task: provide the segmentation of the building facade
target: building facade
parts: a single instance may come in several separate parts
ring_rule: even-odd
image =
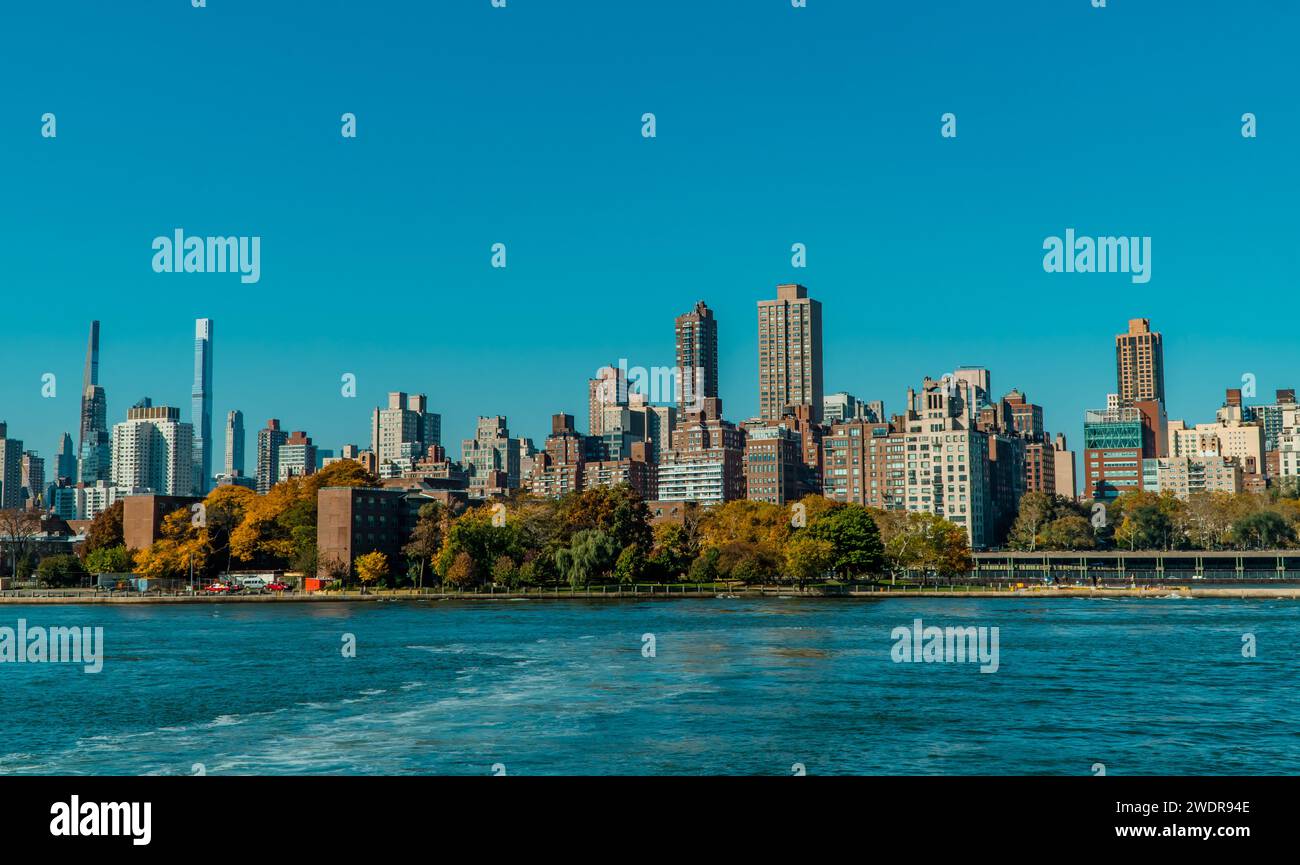
[[[758,302],[759,410],[763,420],[778,420],[790,413],[792,405],[809,405],[811,421],[820,423],[824,405],[822,374],[822,314],[820,302],[810,298],[806,287],[798,284],[782,284],[777,287],[777,298]]]

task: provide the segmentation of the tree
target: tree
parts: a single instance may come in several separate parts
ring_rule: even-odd
[[[382,552],[373,551],[356,557],[354,561],[354,568],[358,579],[362,584],[364,588],[387,577],[389,572],[389,564],[387,558]]]
[[[648,508],[643,500],[629,485],[593,487],[567,496],[560,502],[558,515],[563,535],[571,539],[573,535],[585,530],[598,530],[609,536],[619,550],[632,543],[643,553],[648,553],[653,541]]]
[[[444,532],[444,526],[447,516],[446,511],[438,502],[430,502],[420,507],[416,524],[412,530],[410,538],[403,548],[403,553],[418,562],[418,586],[422,589],[426,563],[431,562],[441,546]]]
[[[785,547],[785,561],[788,572],[796,581],[801,589],[808,582],[824,578],[825,574],[833,568],[836,560],[834,547],[832,543],[802,532],[790,540]]]
[[[82,549],[83,553],[87,554],[101,548],[117,546],[124,544],[123,529],[123,520],[124,502],[119,499],[110,506],[96,515],[88,529],[86,539]]]
[[[950,577],[964,573],[972,567],[969,547],[965,530],[953,522],[933,514],[918,512],[886,512],[892,515],[884,520],[889,527],[886,531],[885,557],[891,570],[921,570]]]
[[[569,547],[560,549],[556,556],[556,562],[562,576],[569,581],[571,587],[575,589],[586,586],[595,578],[607,573],[618,550],[613,538],[603,531],[587,529],[575,533]]]
[[[135,552],[135,572],[141,576],[152,579],[179,578],[191,573],[203,576],[208,573],[210,561],[211,537],[207,525],[196,525],[188,508],[180,508],[165,516],[160,527],[158,538],[149,548]]]
[[[492,571],[492,582],[512,589],[518,583],[518,569],[514,560],[507,556],[500,556],[494,564]]]
[[[40,563],[35,572],[38,581],[42,586],[51,587],[66,587],[80,584],[87,575],[86,571],[80,560],[76,555],[68,554],[60,554],[45,557]]]
[[[476,582],[475,566],[473,560],[468,553],[462,551],[454,556],[443,574],[444,581],[456,587],[464,587],[472,585]]]
[[[688,579],[695,583],[716,583],[719,577],[718,562],[721,553],[715,548],[707,548],[691,563],[688,574]]]
[[[21,576],[19,564],[21,560],[30,560],[34,549],[36,536],[41,530],[41,521],[39,513],[17,509],[0,510],[0,548],[9,552],[11,572],[16,576]]]
[[[698,548],[693,546],[685,526],[668,523],[663,523],[654,527],[653,532],[654,540],[648,563],[660,579],[674,579],[685,574],[698,553]]]
[[[1242,517],[1233,523],[1231,533],[1232,541],[1237,548],[1243,550],[1256,549],[1260,550],[1281,548],[1293,544],[1297,538],[1294,528],[1276,511],[1264,510]]]
[[[489,576],[497,560],[503,555],[518,561],[522,560],[524,551],[517,517],[510,516],[504,526],[493,526],[491,510],[485,506],[469,509],[453,521],[445,533],[437,557],[438,570],[445,580],[447,572],[462,552],[469,555],[472,561],[474,574],[479,577]]]
[[[1054,519],[1045,525],[1041,531],[1042,547],[1052,550],[1090,550],[1095,548],[1095,540],[1090,521],[1086,518],[1076,515],[1069,515]]]
[[[1172,530],[1172,523],[1166,510],[1161,507],[1158,496],[1148,492],[1125,493],[1117,502],[1122,510],[1123,516],[1116,529],[1114,537],[1117,544],[1130,550],[1145,549],[1167,549]]]
[[[614,567],[613,576],[615,581],[625,585],[637,582],[642,572],[644,559],[634,544],[628,544],[620,553]]]
[[[1013,550],[1035,551],[1040,543],[1040,535],[1046,525],[1056,518],[1053,497],[1043,492],[1031,491],[1024,494],[1019,501],[1017,515],[1008,535],[1008,544]]]
[[[86,557],[85,567],[87,571],[97,574],[117,574],[129,572],[133,563],[132,556],[123,543],[112,547],[101,547],[89,553]]]
[[[877,524],[868,511],[859,505],[846,505],[830,510],[810,521],[806,531],[812,537],[829,542],[832,546],[834,558],[832,566],[836,573],[846,577],[880,572],[884,565],[884,547]]]

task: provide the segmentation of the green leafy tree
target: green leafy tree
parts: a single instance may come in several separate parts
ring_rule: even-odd
[[[418,518],[408,541],[403,548],[403,553],[418,564],[417,585],[422,588],[426,565],[431,562],[441,547],[444,534],[449,524],[449,515],[446,508],[435,501],[421,506],[418,513]]]
[[[1292,525],[1283,517],[1275,511],[1263,510],[1242,517],[1233,523],[1231,531],[1232,542],[1240,550],[1258,550],[1282,548],[1294,544],[1296,539],[1296,533]]]
[[[835,550],[832,543],[805,533],[801,533],[792,538],[785,546],[786,567],[789,574],[801,588],[808,583],[824,578],[825,574],[832,569],[836,561]]]
[[[1015,550],[1035,551],[1042,541],[1042,534],[1047,525],[1057,518],[1055,504],[1052,496],[1042,492],[1031,491],[1024,494],[1019,501],[1017,515],[1008,535],[1008,545]]]
[[[1090,521],[1082,516],[1068,515],[1054,519],[1043,527],[1041,533],[1042,547],[1052,550],[1090,550],[1095,548],[1095,539]]]
[[[720,554],[716,548],[709,547],[703,550],[690,566],[687,579],[695,583],[713,583],[718,581],[720,575],[718,565]]]
[[[885,567],[884,546],[876,523],[867,509],[857,505],[846,505],[828,511],[818,518],[811,520],[805,531],[812,537],[829,542],[833,549],[834,559],[832,567],[837,574],[848,577],[864,574],[879,573]]]
[[[601,530],[588,529],[575,533],[569,547],[560,549],[556,556],[556,562],[561,574],[575,589],[584,587],[597,578],[607,573],[619,550],[612,537]]]
[[[86,556],[86,568],[90,573],[101,574],[126,573],[130,572],[133,564],[133,557],[123,543],[112,547],[102,547],[92,551]]]
[[[44,557],[36,568],[35,575],[38,581],[42,586],[53,587],[65,587],[79,585],[86,579],[87,573],[81,561],[76,555],[66,554],[60,554]]]
[[[624,585],[635,583],[640,579],[644,568],[645,560],[634,544],[628,544],[620,553],[614,567],[613,576],[615,581]]]

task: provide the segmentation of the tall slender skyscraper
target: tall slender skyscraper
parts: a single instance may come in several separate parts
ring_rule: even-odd
[[[1164,402],[1163,359],[1162,335],[1151,330],[1149,319],[1130,319],[1128,326],[1128,333],[1115,336],[1118,389],[1121,405],[1129,405],[1143,401]]]
[[[78,480],[88,484],[110,479],[111,439],[107,424],[106,411],[106,399],[104,390],[98,383],[100,323],[96,319],[91,325],[83,376],[78,458]]]
[[[193,453],[195,479],[194,488],[197,495],[206,495],[211,488],[212,470],[212,349],[213,323],[210,318],[196,319],[194,358],[194,379],[192,391],[192,423],[194,430]]]
[[[245,434],[242,411],[237,410],[228,411],[226,426],[224,474],[228,477],[245,476]]]
[[[783,284],[777,286],[777,299],[759,301],[759,392],[761,417],[766,420],[778,420],[790,413],[791,406],[807,405],[811,421],[820,423],[823,410],[822,347],[822,322],[820,302],[809,298],[807,288],[798,284]]]
[[[702,300],[689,312],[675,318],[676,361],[679,378],[679,411],[683,416],[690,412],[697,412],[705,399],[719,397],[719,371],[717,337],[717,323],[712,312]]]

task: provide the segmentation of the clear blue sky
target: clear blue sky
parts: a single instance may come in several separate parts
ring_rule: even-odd
[[[1113,336],[1140,315],[1165,334],[1170,417],[1206,420],[1245,372],[1256,374],[1261,396],[1300,383],[1295,357],[1300,106],[1294,41],[1300,14],[1291,0],[1168,3],[1072,0],[979,2],[816,0],[797,10],[785,0],[511,0],[504,11],[483,0],[297,3],[152,1],[7,4],[0,16],[0,287],[0,420],[48,459],[62,431],[76,431],[82,358],[89,320],[103,321],[101,374],[113,423],[142,395],[189,410],[194,317],[215,319],[215,419],[242,408],[250,433],[273,415],[327,447],[368,442],[368,415],[390,389],[428,393],[454,457],[478,414],[508,414],[513,432],[543,439],[551,412],[570,411],[585,425],[586,379],[605,361],[671,365],[673,317],[704,298],[719,316],[722,396],[730,419],[756,413],[756,302],[782,281],[803,281],[824,304],[826,391],[847,390],[898,411],[906,388],[965,363],[990,366],[997,394],[1017,386],[1046,408],[1046,424],[1079,445],[1082,413],[1114,389]],[[230,274],[154,274],[150,241],[180,227],[191,233],[262,236],[261,283],[246,286]],[[1151,235],[1153,279],[1136,286],[1124,275],[1044,274],[1042,240],[1073,226],[1082,234]],[[508,269],[489,268],[490,245],[508,243]],[[791,243],[808,244],[809,267],[790,268]],[[939,137],[942,113],[958,115],[958,139]],[[339,136],[341,113],[358,115],[357,139]],[[642,113],[658,115],[658,139],[640,137]],[[42,113],[57,114],[58,138],[39,137]],[[1242,139],[1240,116],[1258,115],[1259,138]],[[42,373],[58,375],[58,397],[40,398]],[[340,375],[358,376],[358,398],[340,397]]]

